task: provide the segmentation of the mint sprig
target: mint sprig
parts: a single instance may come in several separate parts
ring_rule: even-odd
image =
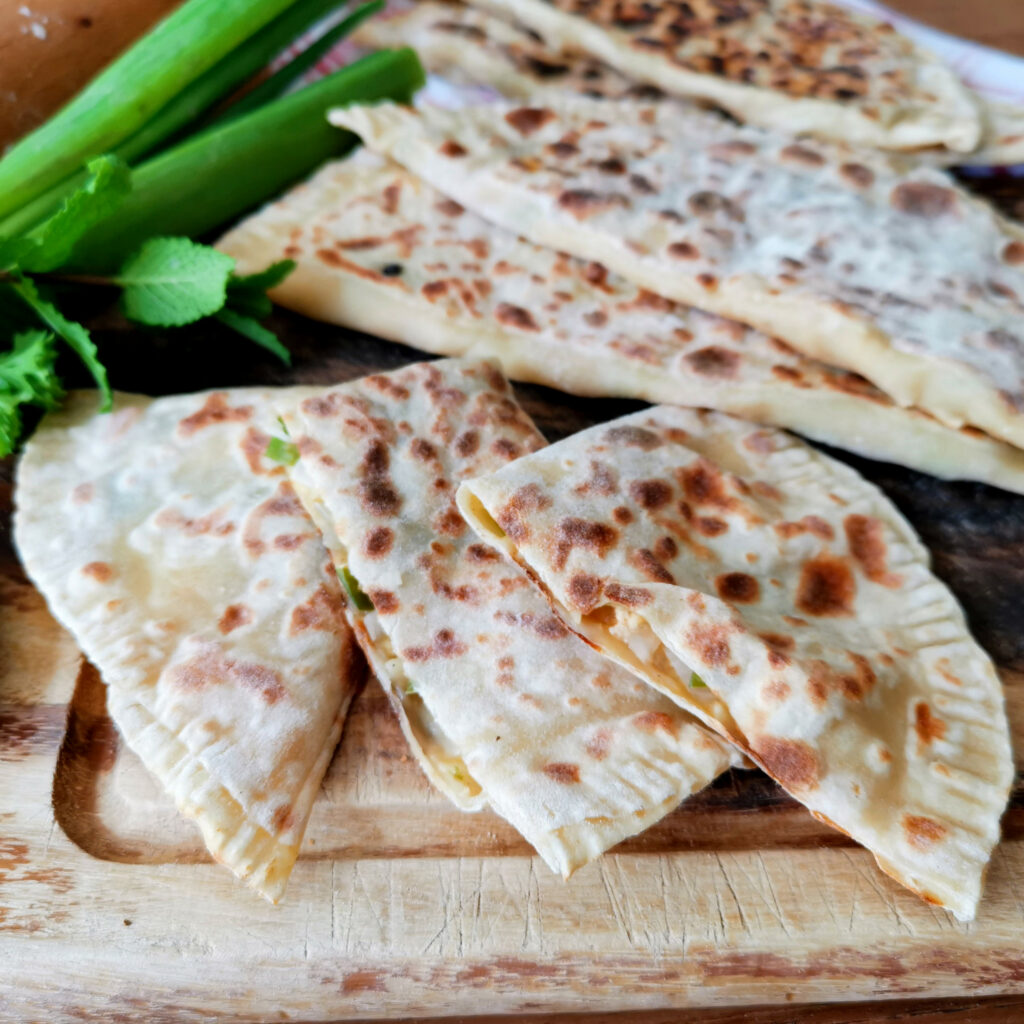
[[[55,370],[54,334],[46,331],[34,330],[17,334],[13,340],[13,347],[0,355],[0,453],[7,453],[13,450],[21,430],[21,408],[26,405],[34,405],[46,409],[53,409],[63,396],[63,390]]]

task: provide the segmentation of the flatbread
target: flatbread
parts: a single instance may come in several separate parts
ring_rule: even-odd
[[[284,423],[302,455],[290,471],[296,487],[323,532],[340,573],[349,573],[369,599],[362,610],[351,596],[346,610],[357,636],[397,712],[411,746],[429,778],[461,808],[472,811],[488,804],[515,826],[554,870],[566,876],[618,841],[650,825],[726,768],[736,753],[673,704],[591,650],[564,628],[519,568],[476,540],[454,507],[454,488],[461,479],[497,468],[545,443],[516,402],[495,364],[476,360],[418,364],[321,392],[284,411]]]
[[[452,111],[402,108],[391,104],[335,110],[331,120],[358,133],[372,150],[388,155],[485,218],[545,245],[593,260],[656,293],[751,325],[822,361],[861,373],[900,404],[920,407],[953,427],[968,423],[1019,447],[1024,446],[1024,232],[934,168],[908,169],[907,161],[820,143],[800,143],[697,112],[619,101],[568,100],[530,109],[506,104]]]
[[[788,435],[718,414],[660,406],[587,430],[461,487],[458,506],[477,532],[521,562],[544,587],[564,620],[591,642],[731,739],[819,818],[871,849],[882,869],[929,901],[947,908],[964,921],[973,917],[1014,772],[1002,690],[991,661],[971,637],[953,594],[930,573],[928,553],[891,503],[856,473]],[[692,671],[707,685],[693,686]]]
[[[732,113],[738,120],[794,134],[809,133],[843,142],[899,150],[934,145],[968,153],[978,146],[983,131],[979,110],[968,89],[938,59],[882,22],[849,10],[813,0],[732,0],[725,6],[715,0],[664,0],[625,4],[613,0],[474,0],[474,5],[510,16],[539,33],[553,50],[584,51],[630,77],[657,86],[668,94],[709,100]]]
[[[126,742],[201,831],[211,855],[270,900],[280,899],[296,858],[314,797],[338,741],[348,703],[361,676],[350,631],[341,614],[340,586],[320,539],[278,464],[263,454],[275,423],[268,391],[241,389],[157,399],[119,393],[112,414],[97,415],[95,393],[75,393],[61,411],[49,415],[28,444],[18,468],[14,533],[21,560],[57,618],[69,629],[108,685],[108,709]]]
[[[971,429],[955,430],[918,411],[899,407],[864,379],[802,356],[786,346],[740,324],[661,299],[600,267],[533,245],[467,211],[401,167],[363,150],[347,160],[329,163],[311,179],[240,224],[217,243],[245,273],[287,257],[298,267],[273,294],[276,301],[301,313],[445,355],[473,354],[498,358],[509,377],[552,386],[574,394],[626,397],[712,408],[795,430],[817,440],[943,477],[980,480],[1024,494],[1024,452]]]
[[[980,148],[970,154],[963,154],[958,158],[949,153],[947,162],[968,166],[1006,166],[1024,163],[1024,111],[1019,106],[995,101],[981,100],[984,123],[984,132]]]
[[[421,0],[410,10],[394,16],[368,19],[353,35],[353,43],[370,48],[413,47],[426,69],[459,86],[486,85],[511,98],[525,100],[547,95],[556,96],[569,92],[597,98],[658,98],[664,95],[658,88],[622,75],[604,63],[579,53],[559,53],[546,46],[532,30],[460,3],[448,3],[441,0]]]

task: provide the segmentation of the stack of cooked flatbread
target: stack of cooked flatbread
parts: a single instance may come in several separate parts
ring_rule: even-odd
[[[724,24],[715,5],[646,4],[630,9],[588,3],[585,14],[538,0],[515,8],[519,24],[465,5],[428,2],[363,29],[363,41],[419,45],[429,66],[463,81],[483,81],[516,98],[455,110],[385,106],[338,110],[334,121],[359,133],[371,152],[332,165],[231,232],[220,243],[245,268],[288,255],[299,265],[275,298],[302,312],[450,356],[471,352],[496,356],[510,375],[570,391],[703,406],[795,430],[815,440],[947,478],[975,479],[1022,492],[1024,231],[960,188],[928,159],[765,130],[780,117],[792,128],[903,149],[960,144],[985,120],[973,98],[933,59],[869,20],[811,2],[731,4]],[[757,53],[779,64],[792,37],[828,41],[800,52],[801,87],[779,70],[765,78]],[[695,105],[694,97],[727,106],[746,126]],[[700,55],[716,48],[737,58],[720,68]],[[643,75],[633,66],[636,50],[646,49]],[[678,52],[652,40],[686,39]],[[856,71],[862,86],[836,87]],[[863,135],[877,121],[882,137]]]

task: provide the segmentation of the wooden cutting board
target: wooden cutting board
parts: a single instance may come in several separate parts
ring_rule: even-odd
[[[796,1020],[796,1004],[1024,993],[1024,787],[1016,787],[977,921],[965,926],[906,892],[877,870],[870,855],[823,826],[758,772],[731,772],[649,831],[563,882],[496,815],[462,815],[431,790],[410,756],[376,682],[370,679],[353,707],[339,749],[315,805],[303,851],[282,904],[271,907],[209,861],[193,825],[184,821],[121,742],[105,711],[103,686],[24,577],[12,550],[9,529],[13,462],[0,463],[0,1018],[110,1020],[118,1014],[149,1020],[377,1019],[573,1010],[639,1010],[773,1004],[788,1007],[776,1020]],[[890,466],[850,459],[895,500],[934,551],[936,569],[964,603],[977,636],[997,660],[1005,684],[1017,751],[1024,753],[1024,499],[978,485],[947,484]],[[275,323],[294,351],[295,369],[288,372],[217,328],[142,334],[102,309],[90,318],[117,387],[157,394],[231,384],[341,381],[420,358],[415,351],[282,314]],[[525,405],[551,439],[637,407],[635,403],[578,399],[535,387],[519,387]],[[1003,188],[1007,208],[1024,189]]]

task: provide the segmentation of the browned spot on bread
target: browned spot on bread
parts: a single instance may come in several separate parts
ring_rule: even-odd
[[[113,568],[108,563],[100,561],[93,561],[82,567],[82,573],[101,583],[107,583],[114,578],[115,573]]]
[[[618,540],[618,531],[608,524],[586,520],[576,517],[566,517],[558,523],[555,540],[555,551],[552,561],[555,569],[559,571],[564,568],[570,553],[574,548],[579,547],[592,551],[602,559]]]
[[[508,536],[518,543],[524,542],[529,536],[529,530],[524,520],[526,516],[533,512],[542,511],[551,505],[551,500],[536,483],[531,483],[517,489],[498,513],[496,518],[498,523]]]
[[[523,307],[503,302],[497,306],[494,314],[497,320],[507,326],[526,331],[539,331],[539,326],[530,312]]]
[[[610,427],[604,434],[604,439],[609,443],[635,447],[648,451],[658,447],[662,444],[662,440],[652,431],[641,427],[628,425]]]
[[[388,554],[392,549],[394,541],[394,534],[390,527],[383,526],[372,528],[366,538],[364,545],[364,553],[371,558],[381,558]]]
[[[741,572],[730,572],[716,577],[715,585],[720,597],[724,600],[734,604],[744,604],[756,602],[759,598],[760,588],[758,581],[751,575]]]
[[[554,119],[555,115],[551,109],[537,107],[522,107],[511,111],[505,115],[505,120],[517,131],[525,137],[532,134]]]
[[[883,523],[875,518],[857,514],[851,514],[844,519],[844,527],[851,555],[869,580],[891,588],[898,587],[902,582],[902,576],[888,572],[887,559],[887,548],[883,535]]]
[[[679,549],[676,541],[671,535],[664,535],[657,540],[653,547],[653,552],[656,557],[663,561],[672,561],[678,554]]]
[[[699,458],[693,464],[678,471],[677,476],[687,499],[697,505],[708,505],[725,510],[732,508],[736,503],[735,498],[728,494],[723,476],[714,464],[703,458]]]
[[[329,632],[337,627],[341,618],[341,600],[338,594],[330,591],[322,583],[307,600],[293,609],[290,622],[289,634],[294,635],[309,630]]]
[[[825,162],[823,156],[816,151],[804,145],[793,143],[780,150],[779,156],[783,159],[809,167],[821,167]]]
[[[822,774],[821,765],[815,752],[810,746],[801,741],[769,736],[758,736],[752,743],[752,751],[762,763],[766,771],[788,789],[797,790],[811,790],[817,788]]]
[[[735,377],[739,368],[740,358],[739,353],[717,346],[708,346],[684,355],[684,360],[693,371],[704,376],[723,379],[729,379]]]
[[[253,406],[247,405],[233,407],[228,404],[225,393],[218,392],[208,396],[202,408],[179,422],[178,429],[184,436],[189,436],[202,429],[215,424],[247,421],[253,415]]]
[[[735,204],[731,199],[717,192],[704,190],[696,192],[689,197],[687,204],[691,212],[697,216],[711,215],[721,213],[733,220],[741,222],[745,219],[742,209]]]
[[[787,635],[770,632],[758,633],[760,639],[771,648],[775,651],[785,654],[793,650],[795,645],[795,641],[793,637]]]
[[[72,501],[76,504],[85,504],[92,501],[94,494],[94,484],[86,482],[77,485],[72,491]]]
[[[574,607],[583,612],[590,612],[596,607],[601,598],[603,590],[602,581],[596,576],[582,572],[577,572],[568,580],[567,591],[570,602]]]
[[[946,725],[944,721],[934,716],[929,705],[922,701],[915,704],[915,729],[919,743],[919,748],[928,746],[935,740],[944,738],[946,731]]]
[[[439,146],[439,152],[444,156],[451,158],[457,158],[465,156],[468,152],[463,146],[453,139],[447,139]]]
[[[469,561],[482,564],[500,561],[502,557],[500,553],[487,545],[479,543],[472,543],[466,549],[466,557]]]
[[[377,517],[391,517],[397,514],[402,503],[390,480],[390,454],[386,445],[378,439],[374,439],[369,445],[360,465],[361,479],[358,486],[360,501],[365,509]]]
[[[637,504],[649,511],[655,511],[662,508],[670,502],[673,496],[673,489],[669,483],[663,480],[655,478],[646,480],[634,481],[629,486],[629,494]]]
[[[845,560],[829,555],[821,555],[805,562],[801,570],[795,601],[796,609],[814,617],[839,617],[853,614],[853,602],[856,592],[856,584],[849,566]]]
[[[431,521],[431,525],[435,532],[441,535],[453,537],[461,536],[467,527],[453,500],[449,505],[449,506],[435,515]]]
[[[928,183],[909,182],[900,184],[893,189],[890,200],[893,207],[906,214],[927,219],[932,219],[948,214],[956,208],[957,200],[956,194],[952,189]]]
[[[546,151],[552,156],[558,159],[567,159],[579,153],[579,147],[572,142],[563,139],[551,144],[546,147]]]
[[[682,241],[672,243],[668,246],[667,251],[669,255],[675,258],[690,260],[699,258],[700,254],[699,249],[690,242]]]
[[[632,551],[628,559],[629,564],[639,571],[650,580],[654,582],[675,583],[675,579],[672,574],[660,561],[653,551],[645,548]]]
[[[363,387],[374,390],[387,397],[399,401],[405,401],[409,399],[410,395],[409,389],[399,384],[385,374],[374,374],[363,378],[362,383]]]
[[[907,841],[911,846],[920,851],[926,851],[945,837],[948,830],[944,825],[930,818],[916,815],[903,815],[903,828]]]
[[[606,586],[605,593],[608,599],[628,607],[642,607],[651,602],[652,596],[648,591],[640,587],[629,586],[613,583]]]
[[[616,506],[612,512],[612,516],[616,523],[623,526],[630,524],[634,519],[633,513],[627,506]]]
[[[678,737],[679,725],[678,720],[663,712],[648,711],[640,713],[633,718],[633,724],[642,731],[650,734],[660,730],[668,733],[674,737]]]
[[[558,206],[567,211],[579,220],[586,219],[596,214],[610,209],[616,206],[624,207],[630,205],[625,196],[614,193],[601,193],[587,189],[570,189],[562,192],[558,198]]]
[[[400,609],[400,603],[396,594],[386,589],[372,588],[367,591],[367,595],[370,599],[376,611],[382,614],[394,614]]]
[[[280,805],[276,808],[272,817],[272,827],[275,833],[279,835],[291,827],[294,823],[293,811],[290,804],[285,803]]]
[[[288,551],[297,549],[303,542],[312,535],[304,534],[285,533],[275,537],[273,541],[273,545],[276,549]]]
[[[465,212],[463,206],[450,198],[446,198],[439,201],[435,206],[438,211],[444,215],[450,217],[456,217],[460,216]]]
[[[868,188],[873,184],[875,177],[874,172],[864,165],[856,163],[843,163],[839,169],[839,173],[844,180],[858,188]]]
[[[613,494],[618,489],[619,479],[617,472],[610,464],[594,459],[590,462],[590,477],[574,488],[574,492],[581,495],[595,494],[605,496]]]
[[[708,537],[712,537],[720,535],[728,530],[728,525],[724,520],[714,517],[696,517],[693,522],[695,529],[702,535]]]
[[[252,611],[244,604],[238,603],[227,606],[218,623],[218,628],[222,634],[227,634],[240,627],[249,624],[253,619]]]
[[[790,686],[783,680],[776,679],[770,681],[764,688],[762,692],[766,700],[774,702],[781,702],[788,698],[791,691]]]
[[[473,429],[469,429],[458,435],[454,443],[454,447],[457,455],[462,458],[467,458],[478,452],[480,445],[480,437],[479,432]]]
[[[757,147],[751,143],[741,140],[733,140],[714,144],[708,148],[708,153],[715,158],[729,160],[739,157],[750,155],[757,152]]]
[[[234,531],[234,524],[229,522],[221,522],[221,511],[216,510],[205,516],[192,518],[185,516],[179,509],[165,508],[158,513],[154,521],[160,528],[177,528],[191,536],[210,534],[218,536],[225,536]],[[266,508],[267,502],[257,508],[254,519],[250,524],[250,528],[254,527],[262,517],[268,513]],[[263,548],[261,542],[258,547]]]
[[[1002,251],[1002,258],[1004,262],[1012,266],[1024,265],[1024,242],[1018,241],[1012,241],[1006,245]]]
[[[546,775],[553,780],[562,784],[578,784],[580,780],[579,766],[575,764],[563,762],[553,762],[544,766],[543,770]]]
[[[172,682],[182,690],[195,691],[214,685],[228,683],[236,685],[255,693],[268,704],[274,704],[287,696],[281,677],[277,672],[263,665],[226,658],[217,648],[207,648],[192,658],[172,668],[170,674]]]
[[[599,729],[594,734],[585,744],[585,749],[588,754],[596,760],[601,761],[607,756],[611,742],[611,732],[607,729]]]
[[[774,525],[775,532],[784,539],[808,533],[825,540],[834,540],[835,532],[832,526],[825,520],[817,516],[809,515],[796,522],[788,521],[779,522]]]
[[[468,649],[467,645],[459,640],[451,629],[442,629],[435,633],[431,645],[406,648],[402,653],[405,658],[414,662],[425,661],[434,658],[440,658],[444,659],[457,657],[465,654]]]
[[[718,623],[706,624],[694,623],[687,632],[684,638],[704,665],[715,668],[722,668],[726,666],[732,653],[729,641],[730,630],[728,626]]]

